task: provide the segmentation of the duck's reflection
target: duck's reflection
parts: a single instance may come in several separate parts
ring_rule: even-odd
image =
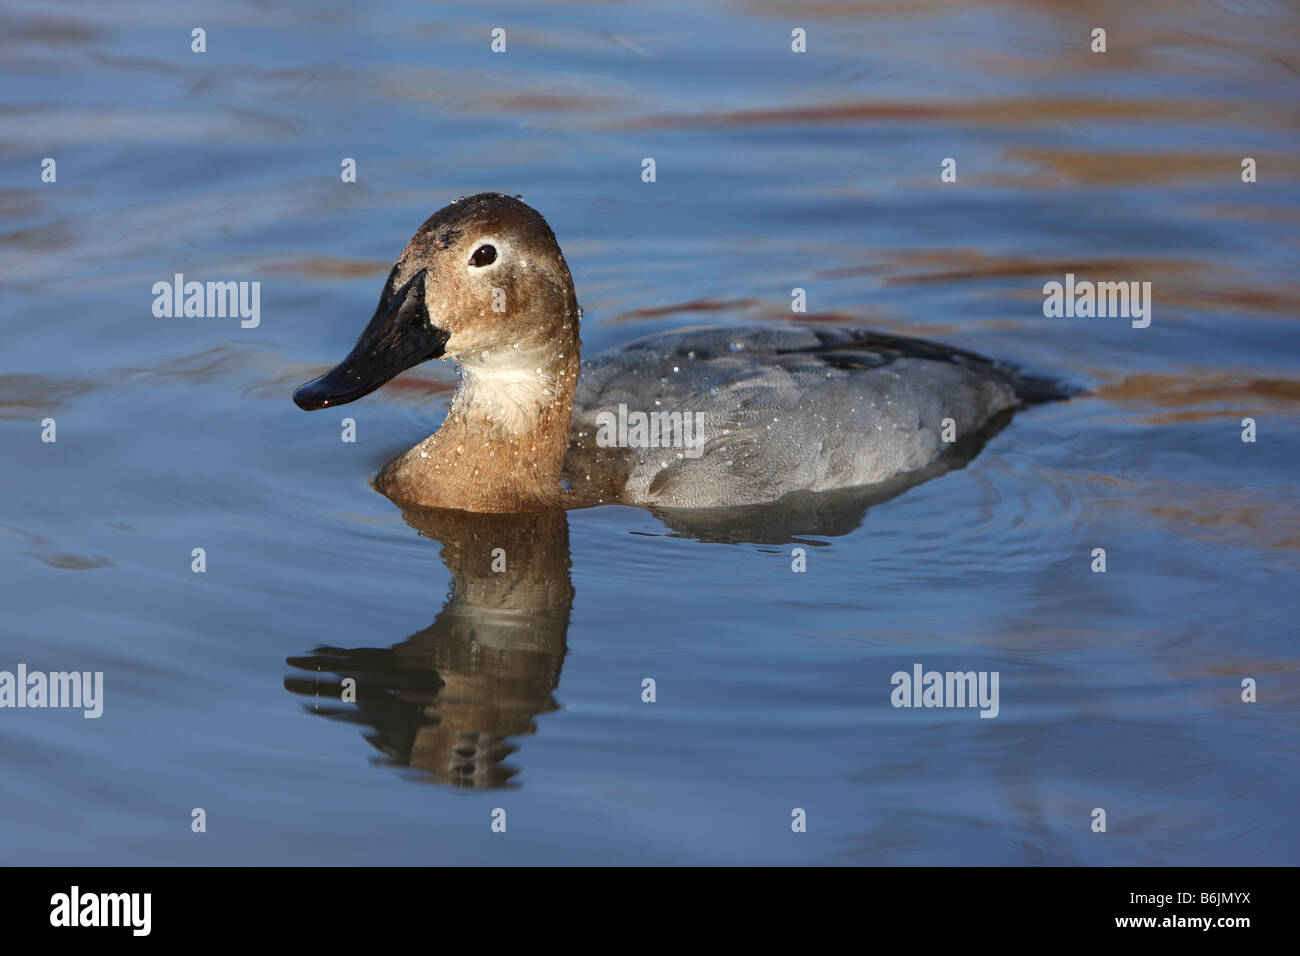
[[[427,771],[440,781],[462,787],[488,788],[504,786],[517,771],[504,761],[516,748],[506,739],[534,733],[536,715],[558,709],[553,695],[566,651],[566,635],[574,592],[571,584],[567,517],[565,513],[506,515],[407,509],[402,513],[409,524],[442,544],[442,558],[453,579],[448,600],[431,625],[390,648],[318,648],[312,655],[290,658],[288,663],[314,676],[286,678],[286,689],[332,703],[310,705],[310,711],[373,728],[364,737],[393,763]],[[344,680],[355,680],[355,704],[344,702]]]
[[[552,695],[559,681],[573,596],[567,512],[513,515],[404,508],[403,515],[410,526],[442,544],[442,558],[453,579],[448,601],[431,625],[390,648],[317,648],[313,654],[288,660],[309,675],[285,679],[289,691],[315,698],[308,711],[371,727],[365,738],[395,764],[425,770],[437,780],[462,787],[492,788],[506,785],[518,771],[503,761],[518,748],[506,740],[536,732],[535,716],[559,708]],[[833,537],[848,534],[862,524],[870,506],[889,500],[919,482],[967,464],[1010,417],[1009,412],[953,447],[951,452],[925,470],[870,488],[793,495],[773,505],[655,512],[670,533],[712,542],[774,544],[803,541],[803,536]],[[346,679],[355,681],[355,699],[343,696]]]

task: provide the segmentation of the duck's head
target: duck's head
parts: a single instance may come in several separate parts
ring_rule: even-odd
[[[431,359],[448,357],[463,362],[488,364],[551,349],[576,349],[578,312],[572,279],[554,234],[540,214],[520,200],[499,194],[480,194],[453,202],[430,217],[409,241],[387,278],[377,309],[348,356],[332,370],[295,390],[294,402],[306,411],[347,403],[369,394],[404,370]]]

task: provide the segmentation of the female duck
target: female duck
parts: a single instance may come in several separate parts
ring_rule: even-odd
[[[674,508],[702,508],[770,503],[792,493],[869,486],[924,475],[954,446],[940,439],[945,429],[961,438],[977,434],[1022,405],[1065,397],[1063,390],[972,353],[920,340],[845,328],[757,327],[688,329],[652,335],[580,364],[579,317],[573,281],[556,239],[541,215],[521,201],[499,194],[480,194],[451,204],[427,219],[407,245],[388,277],[377,310],[346,360],[331,371],[297,389],[293,400],[306,410],[355,401],[412,366],[434,358],[453,358],[461,379],[439,431],[388,463],[376,477],[376,488],[399,503],[482,512],[524,512],[614,503]]]

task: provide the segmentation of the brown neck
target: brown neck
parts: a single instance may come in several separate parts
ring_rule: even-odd
[[[573,401],[579,368],[579,347],[575,330],[569,342],[550,340],[532,347],[509,348],[459,357],[460,381],[444,423],[436,433],[390,462],[376,478],[376,488],[392,499],[432,507],[484,512],[521,512],[547,510],[563,506],[560,478],[569,442]]]

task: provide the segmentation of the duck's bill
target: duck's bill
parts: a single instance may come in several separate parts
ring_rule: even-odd
[[[351,402],[372,392],[403,371],[423,362],[443,356],[449,333],[432,325],[424,300],[426,270],[422,269],[397,291],[383,296],[375,313],[348,356],[335,368],[298,388],[293,397],[296,404],[304,410],[315,410]]]

